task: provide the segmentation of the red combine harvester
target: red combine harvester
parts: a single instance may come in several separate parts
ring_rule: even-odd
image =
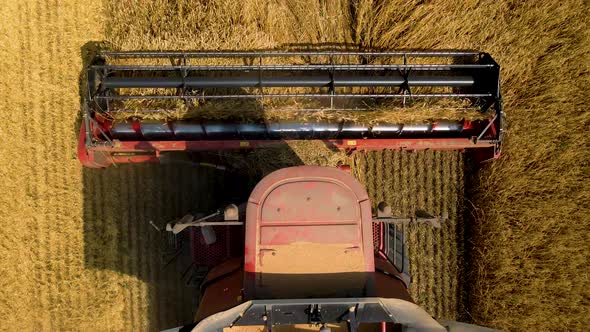
[[[462,323],[448,321],[439,323],[413,302],[407,290],[410,282],[402,225],[410,221],[437,223],[443,220],[444,216],[413,220],[394,217],[386,204],[380,203],[374,215],[366,190],[360,183],[345,171],[335,168],[312,166],[298,166],[275,171],[261,180],[252,192],[246,204],[228,206],[224,211],[196,220],[184,220],[166,226],[169,231],[178,232],[188,227],[201,228],[226,224],[239,230],[244,243],[237,238],[225,239],[222,244],[243,243],[241,252],[232,258],[221,260],[211,268],[201,285],[201,295],[194,324],[172,329],[178,331],[304,331],[308,330],[369,331],[492,331],[489,329]]]
[[[333,52],[106,52],[98,55],[88,69],[88,89],[79,139],[78,156],[84,165],[90,167],[106,167],[114,163],[158,162],[162,154],[174,151],[208,151],[253,149],[276,146],[292,140],[320,140],[331,147],[353,151],[390,149],[425,150],[471,150],[479,160],[499,157],[502,138],[502,108],[499,79],[499,65],[486,53],[466,51]],[[434,102],[461,101],[461,108],[477,109],[483,116],[476,121],[435,119],[413,123],[352,123],[344,121],[327,121],[309,122],[280,120],[244,122],[242,117],[220,121],[209,121],[205,119],[179,119],[173,108],[180,108],[197,116],[204,106],[211,110],[215,106],[234,102],[233,114],[260,109],[262,113],[268,103],[292,100],[297,112],[332,111],[368,112],[387,102],[402,107],[421,105],[427,108]],[[169,120],[145,121],[146,115],[155,113],[170,114]],[[117,113],[130,114],[122,121]],[[166,102],[175,106],[160,106]]]
[[[318,140],[330,147],[349,151],[384,150],[463,150],[479,161],[499,157],[502,140],[502,110],[498,64],[486,53],[466,51],[328,52],[108,52],[98,55],[88,69],[88,97],[83,109],[78,151],[80,161],[87,167],[101,168],[118,163],[160,162],[175,152],[245,150],[279,146],[291,141]],[[404,225],[410,222],[423,222],[437,227],[447,216],[395,217],[387,204],[380,202],[374,212],[364,187],[344,170],[314,166],[299,166],[275,171],[260,181],[244,204],[230,206],[200,218],[188,215],[165,228],[175,235],[186,229],[190,234],[193,264],[207,268],[207,274],[200,283],[200,299],[193,324],[173,329],[184,331],[294,331],[299,330],[344,331],[491,331],[485,328],[456,322],[437,322],[413,302],[407,290],[410,284],[409,265],[404,236]],[[240,121],[235,109],[249,112],[278,104],[277,100],[293,101],[297,112],[333,111],[346,112],[370,112],[384,105],[402,107],[431,106],[443,100],[442,105],[459,105],[482,115],[476,120],[434,119],[412,123],[357,123],[327,120],[313,122],[286,120]],[[234,115],[220,120],[208,120],[197,115],[204,110],[227,109],[229,100]],[[198,116],[183,117],[171,112],[170,107]],[[170,114],[162,120],[145,120],[154,114]]]

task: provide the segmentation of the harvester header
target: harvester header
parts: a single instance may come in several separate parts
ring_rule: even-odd
[[[86,167],[105,167],[114,163],[141,162],[158,162],[161,154],[171,151],[204,151],[250,149],[276,146],[294,140],[320,140],[334,148],[350,150],[402,149],[477,150],[481,160],[499,156],[502,137],[502,110],[498,64],[486,53],[470,51],[421,51],[353,52],[348,51],[252,52],[106,52],[98,54],[88,67],[87,96],[84,106],[79,142],[79,158]]]

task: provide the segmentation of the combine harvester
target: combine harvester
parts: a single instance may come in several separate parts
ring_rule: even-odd
[[[164,153],[175,151],[210,151],[252,149],[275,146],[296,140],[320,140],[330,147],[353,151],[391,149],[420,150],[470,150],[478,161],[499,157],[502,138],[502,108],[499,81],[499,67],[489,54],[469,51],[361,52],[307,52],[106,52],[99,55],[88,69],[88,89],[79,139],[79,159],[87,167],[106,167],[114,163],[157,162]],[[386,105],[394,105],[398,113],[405,108],[411,113],[419,113],[416,108],[428,108],[441,103],[478,113],[477,120],[457,119],[431,119],[405,123],[394,122],[364,123],[334,120],[300,121],[298,116],[282,119],[244,121],[245,115],[259,109],[261,113],[281,103],[291,102],[291,109],[313,115],[318,111],[365,115],[377,108],[387,111]],[[221,113],[232,114],[215,120],[199,117],[202,108],[215,109],[218,104]],[[194,117],[178,116],[173,109],[181,109]]]
[[[499,84],[499,67],[488,54],[475,52],[421,52],[113,52],[101,54],[88,69],[88,99],[84,109],[79,145],[79,157],[84,166],[100,168],[117,163],[159,162],[169,153],[253,149],[278,146],[290,141],[318,140],[333,148],[355,151],[390,149],[421,150],[464,150],[480,161],[499,157],[502,138],[502,111]],[[394,216],[386,203],[380,202],[374,212],[365,188],[347,172],[334,168],[314,166],[299,166],[275,171],[261,180],[244,203],[232,204],[213,213],[204,213],[198,219],[189,214],[165,228],[172,233],[189,232],[193,264],[209,271],[200,282],[200,298],[193,323],[173,331],[351,331],[492,331],[486,328],[455,322],[438,322],[412,301],[407,289],[410,283],[408,255],[405,246],[404,225],[410,222],[423,222],[436,227],[447,216]],[[456,119],[432,119],[415,123],[336,121],[319,118],[313,121],[296,121],[301,112],[344,112],[348,115],[388,108],[413,112],[417,106],[434,107],[443,99],[443,105],[458,105],[479,114],[476,120]],[[292,117],[239,121],[241,112],[266,110],[294,112]],[[232,116],[209,120],[198,113],[217,108],[220,113],[231,112]]]

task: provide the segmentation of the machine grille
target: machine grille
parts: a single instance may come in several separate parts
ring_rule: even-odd
[[[373,236],[373,246],[375,251],[377,251],[380,249],[381,243],[381,235],[382,231],[381,229],[382,223],[374,223],[372,224]]]
[[[233,257],[238,257],[243,256],[244,240],[244,231],[243,226],[212,226],[216,236],[216,240],[213,244],[207,245],[199,227],[193,227],[191,231],[192,254],[194,263],[198,266],[202,266],[213,267]]]

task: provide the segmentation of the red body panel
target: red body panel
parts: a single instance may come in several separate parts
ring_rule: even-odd
[[[249,149],[267,147],[279,147],[296,140],[228,140],[224,141],[208,140],[203,140],[199,141],[114,141],[114,146],[105,145],[92,147],[91,150],[111,153],[140,152],[189,151],[203,151],[245,149]],[[460,149],[493,147],[494,143],[484,142],[474,143],[472,139],[460,138],[428,139],[415,139],[402,138],[398,139],[342,139],[320,140],[329,147],[334,147],[340,149],[359,149],[368,150],[391,149],[418,150],[434,149],[441,150],[456,150]]]
[[[192,152],[226,150],[245,150],[259,148],[283,146],[294,141],[266,140],[234,141],[115,141],[113,146],[106,145],[85,147],[83,136],[81,134],[78,151],[79,159],[84,166],[91,167],[106,167],[112,164],[125,163],[159,162],[159,156],[160,152],[178,151]],[[487,158],[494,158],[494,143],[484,142],[475,143],[471,140],[462,138],[447,139],[371,139],[349,140],[320,140],[329,147],[342,150],[359,151],[382,150],[386,149],[399,150],[459,150],[479,148]]]
[[[256,277],[267,272],[260,269],[264,264],[266,255],[275,255],[274,248],[284,248],[302,243],[306,246],[321,245],[339,245],[352,255],[363,255],[361,273],[374,273],[374,261],[371,205],[364,187],[348,173],[339,169],[313,166],[298,166],[279,170],[267,175],[254,189],[248,201],[246,216],[245,253],[244,269],[245,273],[244,289],[247,298],[254,298],[257,291]],[[308,278],[319,281],[329,276],[320,276],[309,273]],[[325,254],[321,247],[316,247],[318,256]],[[304,260],[316,258],[314,252],[311,257],[300,257]]]

